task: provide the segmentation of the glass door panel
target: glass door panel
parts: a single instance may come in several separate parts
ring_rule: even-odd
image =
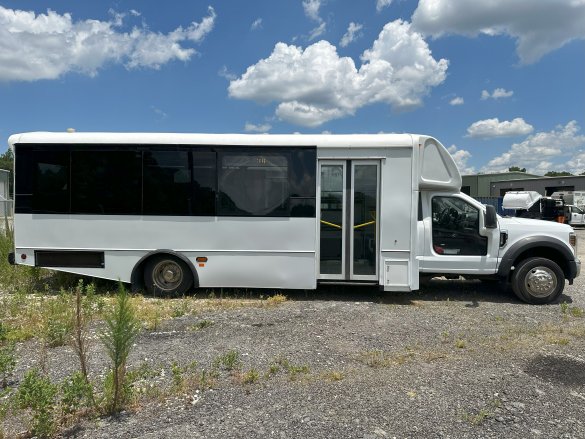
[[[320,273],[322,278],[343,279],[345,258],[344,226],[345,204],[345,162],[334,162],[320,165],[320,185],[321,189],[320,200]]]
[[[377,279],[378,241],[378,185],[379,187],[378,163],[371,163],[363,164],[359,162],[354,162],[352,168],[352,230],[351,267],[352,279]]]

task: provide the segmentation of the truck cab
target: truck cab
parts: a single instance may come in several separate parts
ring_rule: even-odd
[[[419,216],[419,236],[422,243],[419,260],[421,276],[452,275],[483,279],[490,278],[498,280],[505,286],[510,286],[520,300],[530,303],[541,304],[555,301],[562,294],[566,279],[570,284],[580,273],[580,263],[576,251],[576,236],[572,227],[566,224],[519,217],[502,217],[497,215],[493,206],[487,206],[462,193],[426,193],[422,192],[420,206],[423,214]]]

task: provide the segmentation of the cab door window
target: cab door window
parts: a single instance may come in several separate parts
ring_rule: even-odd
[[[459,255],[463,256],[470,255],[476,256],[487,255],[487,237],[479,235],[479,217],[480,213],[478,209],[459,198],[437,196],[432,199],[432,228],[433,248],[434,252],[440,255]]]

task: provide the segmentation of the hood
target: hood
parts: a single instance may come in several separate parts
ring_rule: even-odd
[[[551,230],[560,231],[564,230],[569,231],[573,231],[572,227],[566,224],[556,223],[558,222],[535,219],[523,218],[515,217],[499,217],[498,219],[501,228],[510,228],[510,227],[534,230],[551,231]]]

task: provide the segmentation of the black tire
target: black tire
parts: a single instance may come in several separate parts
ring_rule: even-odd
[[[179,259],[170,255],[162,254],[151,257],[147,260],[144,267],[144,284],[147,291],[150,295],[167,296],[175,296],[184,294],[193,286],[193,276],[187,264]]]
[[[533,304],[540,304],[551,303],[558,299],[564,289],[565,281],[564,273],[557,263],[549,259],[537,257],[532,257],[520,262],[513,272],[511,282],[513,291],[520,300]]]

